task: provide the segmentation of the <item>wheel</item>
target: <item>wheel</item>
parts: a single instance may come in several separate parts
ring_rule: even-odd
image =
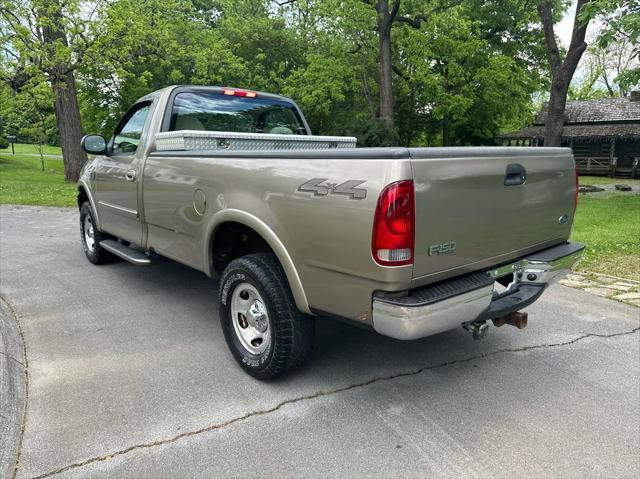
[[[84,252],[88,260],[94,264],[102,264],[114,258],[110,253],[102,248],[98,242],[111,237],[98,230],[95,226],[95,218],[89,201],[82,204],[80,211],[80,230],[82,243]]]
[[[245,371],[256,378],[264,380],[274,378],[301,365],[311,352],[314,338],[314,319],[299,312],[296,306],[285,275],[277,259],[273,254],[259,253],[247,255],[232,261],[223,272],[219,296],[220,320],[226,341],[235,359]]]

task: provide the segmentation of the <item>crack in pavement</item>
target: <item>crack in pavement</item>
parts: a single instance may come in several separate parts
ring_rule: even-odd
[[[283,401],[268,409],[252,411],[245,414],[220,423],[215,424],[199,429],[185,432],[169,438],[135,445],[100,456],[93,457],[34,477],[31,479],[40,479],[48,477],[91,464],[104,461],[142,449],[147,449],[176,442],[183,439],[226,427],[253,417],[267,415],[275,412],[287,405],[332,395],[351,390],[362,388],[372,384],[420,374],[425,371],[446,367],[451,365],[460,364],[504,353],[514,353],[547,348],[567,346],[588,338],[609,338],[633,334],[640,331],[640,326],[631,330],[617,333],[608,334],[588,333],[564,342],[527,346],[520,348],[507,348],[484,353],[467,358],[455,360],[429,366],[425,366],[415,370],[377,377],[361,382],[327,391],[319,391],[315,393],[294,398]]]
[[[24,404],[20,427],[20,435],[16,452],[16,458],[13,472],[12,479],[16,478],[20,461],[22,449],[22,444],[25,430],[29,395],[29,383],[28,360],[25,337],[22,328],[18,315],[12,303],[11,303],[0,293],[0,299],[6,306],[11,316],[16,324],[22,348],[24,364],[3,352],[4,356],[11,358],[22,366],[25,378],[24,387]]]
[[[25,367],[24,364],[12,356],[2,351],[0,351],[0,355],[2,355],[11,360],[12,360],[24,368]]]

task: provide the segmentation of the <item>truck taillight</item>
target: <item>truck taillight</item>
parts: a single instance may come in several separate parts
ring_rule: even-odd
[[[380,194],[375,214],[372,241],[372,254],[374,259],[378,264],[388,266],[396,266],[412,264],[414,255],[415,217],[415,200],[414,185],[412,180],[405,180],[390,184]]]

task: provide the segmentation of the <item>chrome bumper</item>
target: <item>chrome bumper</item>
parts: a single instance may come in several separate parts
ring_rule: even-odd
[[[375,295],[373,301],[373,324],[375,331],[386,336],[404,340],[421,338],[459,327],[463,323],[471,321],[498,318],[525,307],[537,300],[546,287],[564,276],[574,268],[582,257],[584,246],[576,243],[566,243],[527,256],[520,260],[483,272],[427,286],[400,298]],[[494,290],[494,280],[513,273],[513,279],[504,291],[499,294]]]

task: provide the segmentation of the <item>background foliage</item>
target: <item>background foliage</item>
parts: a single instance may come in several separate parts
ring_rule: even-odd
[[[33,38],[32,22],[46,26],[46,20],[30,19],[28,12],[48,12],[53,1],[36,0],[19,2],[0,0],[0,44],[3,52],[0,56],[0,138],[14,133],[27,142],[57,144],[58,140],[50,83],[52,66],[67,65],[75,72],[83,131],[109,136],[121,115],[139,96],[171,84],[225,85],[276,92],[293,97],[304,110],[315,134],[357,135],[361,145],[454,145],[491,144],[498,133],[528,124],[542,93],[548,90],[548,70],[545,47],[534,2],[523,0],[403,0],[391,30],[393,71],[394,129],[391,133],[379,121],[379,63],[376,1],[364,0],[127,0],[67,1],[61,4],[68,39],[44,50]],[[569,93],[576,98],[625,94],[638,80],[638,0],[597,0],[584,15],[599,17],[606,26],[595,41],[591,56],[592,66]],[[612,88],[605,88],[597,58],[625,41],[629,65],[606,78]],[[558,1],[558,12],[567,7],[567,2]],[[15,19],[5,12],[18,12]]]

